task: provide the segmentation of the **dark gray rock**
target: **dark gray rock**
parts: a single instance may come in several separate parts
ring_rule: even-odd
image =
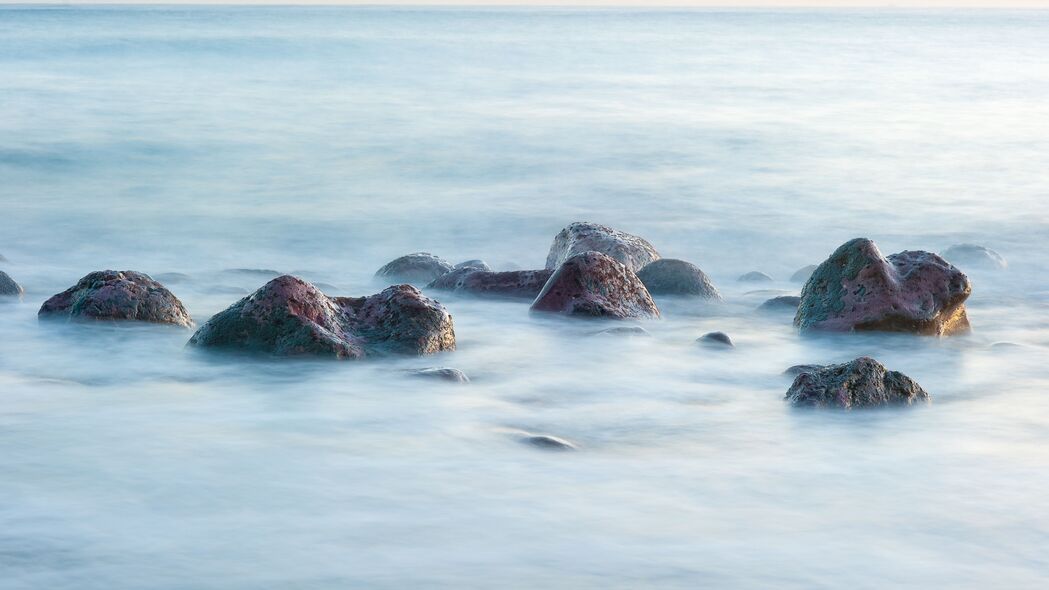
[[[790,279],[793,282],[805,283],[816,269],[818,265],[809,265],[799,269],[794,273],[792,275]]]
[[[549,252],[546,263],[546,269],[554,270],[570,258],[582,253],[592,251],[601,253],[617,261],[635,273],[648,264],[660,258],[659,254],[647,240],[606,226],[588,222],[575,222],[563,229],[555,238]]]
[[[896,371],[890,371],[871,357],[861,357],[847,363],[826,366],[818,369],[799,373],[786,394],[786,400],[794,406],[805,407],[849,409],[896,405],[910,405],[929,401],[929,394],[910,378]]]
[[[562,438],[550,435],[541,434],[537,435],[530,434],[520,437],[520,442],[528,445],[546,450],[555,451],[570,451],[579,449],[576,445]]]
[[[6,273],[0,270],[0,297],[14,297],[21,298],[24,293],[24,289]]]
[[[475,295],[482,297],[497,297],[520,298],[534,300],[554,272],[550,270],[539,270],[495,272],[479,270],[467,267],[455,270],[438,278],[429,284],[427,288]]]
[[[650,294],[657,295],[672,295],[693,296],[710,300],[721,301],[721,296],[709,277],[698,267],[688,262],[681,260],[664,258],[651,262],[637,272],[637,276],[644,283]]]
[[[386,264],[376,272],[375,277],[383,281],[402,282],[420,285],[425,285],[453,270],[453,266],[445,260],[426,252],[417,252],[400,257]]]
[[[708,333],[698,338],[696,342],[702,345],[713,348],[731,348],[735,346],[729,336],[723,332],[718,331]]]
[[[792,311],[792,313],[796,311],[801,299],[797,296],[784,295],[775,297],[767,300],[758,307],[759,311],[765,312]]]
[[[948,248],[942,253],[942,257],[953,264],[964,267],[1000,270],[1007,268],[1007,263],[1004,257],[995,251],[980,245],[966,243],[953,245]]]
[[[559,266],[547,282],[531,306],[531,310],[537,312],[554,312],[577,316],[617,319],[659,317],[659,311],[644,285],[632,271],[614,259],[598,252],[585,252],[572,257]]]
[[[868,330],[909,332],[928,335],[947,335],[969,332],[969,326],[964,303],[971,291],[971,285],[966,275],[935,254],[921,251],[906,251],[883,258],[874,241],[858,238],[843,244],[812,275],[802,290],[801,299],[794,323],[802,332],[813,330],[841,331]]]
[[[417,369],[409,371],[409,374],[415,377],[444,381],[454,383],[469,383],[470,379],[460,369],[442,367],[427,368]]]
[[[419,355],[455,349],[455,338],[451,315],[438,302],[425,297],[411,285],[395,285],[369,297],[328,297],[311,284],[296,277],[285,275],[272,280],[255,292],[213,317],[198,330],[189,341],[190,346],[266,353],[278,356],[314,356],[344,359],[353,359],[391,354]]]
[[[766,282],[773,281],[773,278],[767,274],[759,271],[752,271],[740,276],[737,281],[744,282]]]
[[[61,318],[73,320],[108,320],[137,321],[175,325],[183,327],[191,327],[193,323],[181,301],[164,286],[147,275],[136,271],[122,271],[104,270],[90,273],[64,292],[54,295],[43,304],[38,314],[40,318]]]
[[[484,260],[474,259],[459,263],[454,266],[454,270],[465,269],[470,269],[484,271],[492,271],[492,269]]]

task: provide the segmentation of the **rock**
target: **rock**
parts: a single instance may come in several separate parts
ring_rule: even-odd
[[[569,451],[579,449],[576,445],[562,438],[549,435],[536,435],[528,434],[519,439],[522,443],[547,450],[558,451]]]
[[[416,377],[432,379],[456,383],[469,383],[470,379],[460,369],[441,367],[417,369],[409,371],[409,374]]]
[[[953,245],[948,248],[942,253],[942,257],[954,264],[969,267],[1001,270],[1007,268],[1007,262],[1000,254],[995,251],[979,245],[966,243]]]
[[[910,378],[896,371],[890,371],[871,357],[860,357],[850,362],[828,366],[798,374],[786,395],[786,400],[795,406],[848,409],[894,405],[908,405],[929,401],[929,394]]]
[[[637,274],[648,290],[651,295],[685,295],[720,301],[722,297],[709,278],[700,268],[686,261],[674,259],[660,259],[652,262],[643,267]]]
[[[425,285],[453,270],[452,264],[434,255],[424,252],[419,252],[406,255],[396,259],[386,264],[375,273],[375,277],[383,280]]]
[[[762,272],[756,271],[752,271],[740,276],[737,281],[744,282],[774,281],[774,279],[770,276]]]
[[[605,335],[614,336],[637,337],[649,337],[651,336],[649,332],[640,326],[624,326],[620,327],[614,327],[605,329],[592,333],[592,335]]]
[[[132,271],[120,271],[106,270],[93,272],[80,279],[77,284],[45,301],[38,314],[42,318],[55,318],[62,317],[75,320],[125,320],[169,324],[190,328],[193,323],[187,311],[179,299],[160,283],[143,273]]]
[[[872,240],[859,238],[843,244],[813,274],[804,286],[794,323],[801,331],[820,330],[835,331],[872,330],[910,332],[927,335],[947,335],[968,332],[969,327],[964,304],[972,289],[967,276],[935,254],[922,251],[906,251],[884,258]]]
[[[790,367],[783,372],[783,375],[794,377],[802,373],[811,372],[823,369],[827,365],[807,364],[798,364]]]
[[[1,254],[0,255],[0,262],[7,262],[9,261],[6,257]]]
[[[598,252],[585,252],[573,256],[563,263],[551,276],[531,306],[531,311],[564,313],[570,315],[618,319],[633,318],[659,318],[659,312],[645,286],[631,270],[611,257]]]
[[[352,359],[390,354],[420,355],[455,349],[455,339],[452,319],[445,308],[410,285],[395,285],[368,297],[328,297],[311,284],[296,277],[285,275],[274,279],[253,293],[213,317],[198,330],[189,341],[191,346],[242,350],[282,356],[308,355],[344,359]]]
[[[797,270],[790,278],[791,282],[805,283],[818,266],[816,265],[808,265]]]
[[[705,334],[699,338],[698,338],[696,342],[708,347],[717,348],[731,348],[735,346],[728,335],[719,331]]]
[[[484,271],[492,271],[492,269],[485,261],[477,259],[473,259],[456,264],[453,268],[454,270],[465,269],[470,269]]]
[[[610,257],[627,267],[631,271],[636,272],[648,264],[660,258],[654,247],[645,239],[598,224],[586,222],[575,222],[563,229],[555,238],[549,252],[545,268],[553,270],[575,255],[590,251],[598,252]]]
[[[471,268],[460,268],[438,278],[429,284],[428,288],[486,296],[522,298],[534,300],[553,273],[551,270],[540,270],[493,272],[478,270]]]
[[[24,293],[24,289],[6,273],[0,270],[0,297],[16,297],[21,298]]]
[[[275,277],[280,276],[281,272],[270,269],[245,268],[234,268],[230,269],[225,269],[221,272],[228,274],[252,277]]]
[[[758,307],[758,311],[768,312],[785,311],[796,311],[800,302],[801,298],[797,296],[784,295],[775,297],[767,300]]]

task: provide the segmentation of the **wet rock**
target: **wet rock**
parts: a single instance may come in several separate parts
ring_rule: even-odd
[[[871,357],[861,357],[847,363],[831,365],[798,374],[786,395],[786,400],[795,406],[808,407],[848,409],[895,405],[909,405],[929,401],[929,394],[910,378],[901,373],[889,370]]]
[[[935,254],[922,251],[906,251],[884,258],[872,240],[858,238],[843,244],[813,274],[803,288],[794,323],[801,331],[819,330],[838,331],[868,330],[910,332],[927,335],[947,335],[968,332],[969,326],[964,304],[971,291],[971,285],[966,275]]]
[[[453,268],[454,270],[465,269],[470,269],[484,271],[492,271],[492,269],[485,261],[477,259],[473,259],[456,264]]]
[[[651,336],[649,332],[640,326],[623,326],[621,327],[614,327],[605,329],[592,333],[592,335],[601,335],[627,337],[649,337]]]
[[[281,272],[270,269],[245,268],[234,268],[230,269],[224,269],[222,272],[226,274],[236,275],[250,277],[256,277],[267,278],[280,276]]]
[[[313,356],[350,359],[390,354],[419,355],[455,349],[455,339],[451,315],[438,302],[425,297],[411,285],[394,285],[377,294],[365,297],[328,297],[311,284],[296,277],[285,275],[274,279],[253,293],[213,317],[198,330],[188,342],[192,346],[268,353],[277,356]]]
[[[453,270],[453,266],[445,260],[426,252],[417,252],[400,257],[386,264],[375,273],[375,277],[385,281],[404,282],[425,285]]]
[[[676,295],[693,296],[705,299],[721,301],[721,296],[707,275],[698,267],[686,261],[674,259],[660,259],[652,262],[643,267],[637,274],[638,278],[644,283],[650,294],[657,295]]]
[[[661,257],[654,247],[645,239],[598,224],[586,222],[575,222],[563,229],[555,238],[549,252],[546,263],[546,269],[556,269],[571,257],[590,251],[599,252],[617,261],[632,271],[635,272]]]
[[[554,312],[577,316],[610,318],[614,319],[659,317],[659,312],[645,286],[631,270],[611,257],[598,252],[585,252],[573,256],[559,266],[547,282],[531,306],[533,312]]]
[[[415,377],[431,379],[455,383],[469,383],[470,379],[461,370],[454,368],[438,367],[418,369],[409,371],[409,374]]]
[[[773,281],[773,278],[767,274],[759,271],[752,271],[740,276],[737,281],[744,282],[762,282]]]
[[[427,288],[471,294],[481,296],[521,298],[534,300],[554,272],[550,270],[540,270],[493,272],[473,269],[468,267],[455,270],[431,282]]]
[[[546,450],[557,451],[570,451],[579,449],[576,445],[562,438],[550,435],[538,434],[528,434],[520,437],[519,441],[525,444]]]
[[[824,368],[827,365],[809,364],[798,364],[790,367],[783,372],[784,375],[794,377],[803,373],[816,371]]]
[[[801,298],[797,296],[784,295],[775,297],[767,300],[758,307],[758,311],[766,312],[789,311],[796,311],[800,302]]]
[[[24,289],[6,273],[0,270],[0,297],[16,297],[20,298],[24,293]]]
[[[808,279],[816,269],[818,265],[809,265],[799,269],[790,277],[790,281],[802,283],[806,282]]]
[[[77,284],[45,301],[38,314],[42,318],[64,318],[76,320],[123,320],[170,324],[190,328],[193,323],[181,301],[165,287],[146,274],[134,271],[120,271],[106,270],[91,273],[79,280]]]
[[[184,283],[190,281],[191,277],[187,274],[175,272],[166,272],[168,273],[163,273],[152,275],[153,279],[164,284],[175,284]]]
[[[968,267],[1001,270],[1007,268],[1007,262],[998,252],[979,245],[966,243],[953,245],[948,248],[942,253],[942,257],[953,264],[964,267]]]
[[[723,332],[718,331],[708,333],[698,338],[696,342],[702,345],[713,348],[731,348],[735,346],[729,336]]]

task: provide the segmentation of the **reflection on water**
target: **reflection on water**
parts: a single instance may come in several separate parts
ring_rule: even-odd
[[[1049,16],[1040,12],[637,12],[320,9],[0,9],[0,252],[11,261],[0,265],[27,288],[25,302],[0,305],[0,588],[500,587],[623,588],[1041,587],[1049,576],[1047,470],[1048,223],[1041,211],[1049,149]],[[526,303],[435,294],[454,315],[459,349],[436,357],[355,363],[275,362],[184,349],[189,331],[163,327],[37,323],[38,305],[91,270],[128,267],[162,277],[200,323],[268,280],[268,270],[296,273],[341,296],[375,293],[374,269],[404,253],[427,249],[455,262],[481,257],[497,268],[541,266],[554,233],[575,219],[604,222],[647,237],[665,256],[691,260],[709,273],[727,301],[720,306],[657,297],[664,319],[643,323],[651,337],[595,333],[603,324],[529,316]],[[764,299],[800,290],[789,275],[859,234],[875,238],[885,253],[971,241],[988,245],[1010,259],[1006,273],[972,269],[971,336],[945,340],[874,334],[797,337],[787,313],[755,313]],[[844,361],[866,353],[913,377],[934,396],[929,408],[848,413],[792,411],[782,403],[791,364]],[[405,369],[453,365],[471,376],[468,386],[412,378]],[[519,442],[521,431],[571,440],[580,451],[554,454]],[[711,330],[729,333],[736,348],[711,351],[693,341]],[[739,283],[735,278],[754,269],[773,275],[773,283]]]

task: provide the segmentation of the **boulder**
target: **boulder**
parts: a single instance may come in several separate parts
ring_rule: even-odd
[[[660,258],[654,247],[645,239],[598,224],[586,222],[575,222],[563,229],[555,238],[549,252],[546,263],[546,268],[552,270],[556,269],[571,257],[589,251],[599,252],[614,259],[635,273],[648,264]]]
[[[24,289],[6,273],[0,270],[0,297],[21,297],[24,293]]]
[[[635,337],[649,337],[652,335],[646,330],[639,326],[620,326],[601,330],[591,333],[591,335],[600,336],[612,336],[632,338]]]
[[[794,365],[790,367],[783,372],[783,375],[794,377],[802,373],[815,371],[826,367],[826,365],[810,364],[800,364],[798,365]]]
[[[80,279],[77,284],[45,301],[37,315],[42,318],[63,318],[75,320],[125,320],[177,325],[189,328],[194,324],[181,301],[165,287],[146,274],[134,271],[121,271],[106,270],[93,272]]]
[[[965,274],[935,254],[922,251],[904,251],[884,258],[874,242],[868,239],[858,238],[843,244],[814,272],[803,288],[794,324],[801,331],[820,330],[835,331],[872,330],[909,332],[927,335],[947,335],[968,332],[969,326],[964,304],[971,291],[971,285]]]
[[[722,297],[707,275],[698,267],[686,261],[674,259],[660,259],[652,262],[643,267],[637,274],[648,290],[651,295],[676,295],[693,296],[705,299],[720,301]]]
[[[570,451],[579,449],[576,445],[562,438],[550,435],[540,434],[525,434],[520,437],[518,441],[525,444],[546,450],[557,451]]]
[[[409,371],[410,375],[416,377],[444,381],[454,383],[469,383],[470,379],[460,370],[455,368],[439,367],[433,367],[429,368],[417,369]]]
[[[465,269],[469,269],[485,271],[491,271],[492,269],[485,261],[477,259],[474,259],[465,261],[455,265],[453,268],[454,270]]]
[[[313,285],[296,277],[285,275],[271,280],[258,290],[213,317],[198,330],[189,341],[191,346],[266,353],[278,356],[313,356],[348,359],[391,354],[419,355],[455,349],[455,339],[451,315],[437,302],[423,296],[419,290],[409,285],[395,285],[369,297],[328,297]]]
[[[398,258],[386,264],[375,273],[375,277],[383,281],[402,282],[425,285],[453,270],[453,266],[445,260],[426,252],[419,252],[406,255]]]
[[[712,348],[731,348],[735,346],[729,336],[723,332],[718,331],[708,333],[698,338],[696,342],[702,345]]]
[[[1001,270],[1007,268],[1007,261],[997,252],[980,245],[964,243],[950,246],[942,253],[942,257],[953,264],[968,267]]]
[[[607,255],[597,252],[585,252],[573,256],[559,266],[549,279],[531,306],[531,311],[564,313],[569,315],[618,319],[633,318],[654,318],[659,316],[659,312],[645,286],[630,269]]]
[[[786,394],[786,400],[794,406],[806,407],[850,409],[894,405],[909,405],[929,401],[929,394],[910,378],[899,372],[887,370],[882,364],[870,357],[861,357],[847,363],[831,365],[799,373]]]
[[[742,275],[738,279],[739,282],[770,282],[774,280],[772,277],[765,273],[758,271],[752,271]]]
[[[767,300],[758,307],[758,311],[768,312],[785,311],[796,311],[800,303],[801,298],[797,296],[784,295],[775,297]]]
[[[790,278],[790,282],[805,283],[818,266],[816,265],[809,265],[798,269]]]
[[[536,270],[495,272],[479,270],[467,267],[455,270],[431,282],[427,288],[485,296],[521,298],[534,300],[553,273],[550,269]]]

